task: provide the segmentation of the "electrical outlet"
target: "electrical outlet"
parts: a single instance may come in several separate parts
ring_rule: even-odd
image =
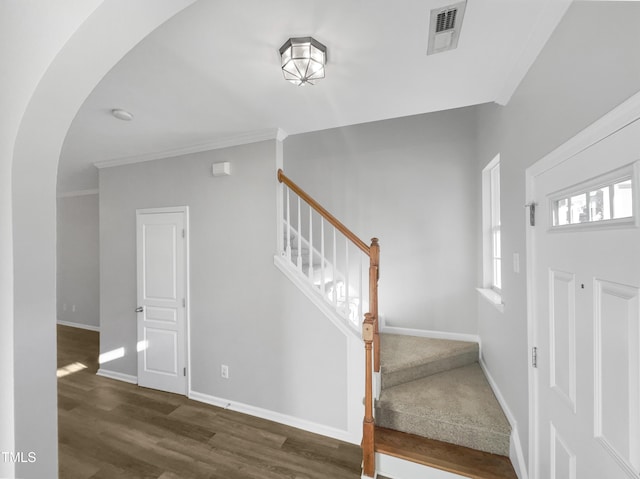
[[[222,364],[221,367],[221,377],[225,379],[229,379],[229,369],[227,365]]]

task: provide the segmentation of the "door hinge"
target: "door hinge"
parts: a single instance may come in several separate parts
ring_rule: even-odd
[[[537,347],[533,347],[532,350],[532,366],[533,368],[537,368]]]
[[[535,226],[535,212],[537,203],[533,202],[527,204],[524,206],[529,208],[529,221],[531,226]]]
[[[182,300],[182,306],[185,307],[186,307],[186,300],[184,297]]]
[[[187,367],[183,368],[183,374],[186,378],[186,368]]]
[[[182,237],[185,238],[185,229],[182,229]]]

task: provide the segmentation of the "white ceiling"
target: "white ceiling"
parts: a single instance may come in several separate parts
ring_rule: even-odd
[[[270,132],[278,128],[292,134],[490,102],[506,103],[566,10],[569,0],[468,0],[457,50],[426,56],[430,9],[456,2],[444,0],[200,0],[167,22],[139,44],[102,80],[81,108],[68,133],[62,153],[59,174],[59,193],[98,187],[95,163],[106,160],[163,157],[171,151],[197,149],[199,145]],[[314,86],[296,87],[285,81],[280,70],[278,48],[290,37],[311,35],[328,47],[327,77]],[[108,113],[115,107],[131,111],[136,118],[130,122],[119,121]]]

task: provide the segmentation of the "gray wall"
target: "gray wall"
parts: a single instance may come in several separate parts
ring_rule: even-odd
[[[525,455],[528,449],[528,393],[527,372],[529,357],[527,346],[527,332],[525,242],[525,169],[635,93],[640,89],[640,64],[638,60],[640,41],[640,3],[626,2],[574,2],[507,106],[486,105],[478,109],[478,151],[477,180],[480,185],[480,171],[497,153],[501,154],[503,257],[503,284],[504,314],[500,313],[482,298],[478,298],[479,328],[485,359],[492,374],[516,418]],[[512,255],[520,253],[521,265],[520,274],[513,273]],[[478,196],[477,215],[481,212]],[[481,284],[480,269],[477,283]]]
[[[285,139],[285,172],[365,241],[374,236],[380,237],[381,250],[380,311],[389,326],[476,334],[475,278],[476,252],[476,220],[474,206],[478,187],[475,175],[475,116],[473,108],[468,108],[376,122],[292,136]]]
[[[269,141],[175,158],[100,170],[100,275],[101,353],[124,346],[126,353],[123,358],[101,365],[105,369],[132,375],[136,374],[136,261],[135,210],[141,208],[188,205],[190,209],[190,254],[192,390],[201,393],[262,408],[345,430],[347,426],[347,339],[274,267],[273,258],[276,248],[276,141]],[[211,163],[231,161],[232,176],[215,178],[211,174]],[[230,380],[220,379],[221,363],[229,365]]]
[[[68,197],[57,198],[57,320],[94,327],[99,327],[99,206],[97,194]]]

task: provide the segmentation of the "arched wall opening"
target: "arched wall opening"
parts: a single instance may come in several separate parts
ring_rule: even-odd
[[[58,461],[56,359],[56,182],[59,157],[66,134],[78,110],[93,89],[114,65],[148,34],[177,13],[192,4],[196,0],[148,0],[132,2],[114,0],[100,4],[77,29],[59,52],[42,77],[24,112],[15,139],[10,175],[12,209],[2,223],[3,252],[7,253],[12,248],[13,276],[13,294],[11,299],[11,280],[7,280],[8,299],[13,301],[13,315],[10,308],[2,309],[10,314],[3,321],[12,322],[12,337],[2,339],[13,352],[13,373],[10,385],[13,390],[13,401],[7,401],[13,409],[13,414],[3,412],[3,428],[13,431],[13,440],[2,437],[14,452],[35,453],[36,461],[4,466],[0,464],[0,476],[29,478],[58,477]]]

